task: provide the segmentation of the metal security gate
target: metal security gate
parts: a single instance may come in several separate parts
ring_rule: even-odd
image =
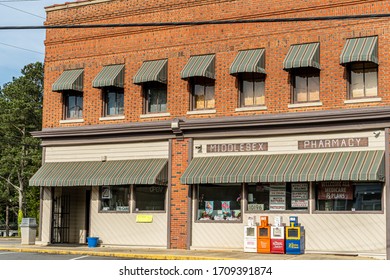
[[[53,202],[52,225],[52,237],[51,243],[69,243],[70,227],[70,194],[64,194],[55,194],[53,198]]]

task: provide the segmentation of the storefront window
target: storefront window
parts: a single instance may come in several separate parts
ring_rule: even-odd
[[[101,207],[101,211],[111,211],[128,212],[129,210],[129,187],[127,186],[102,186],[100,189]]]
[[[383,188],[381,183],[357,183],[346,181],[333,181],[329,182],[321,182],[316,184],[316,210],[323,211],[382,211],[382,192]]]
[[[309,183],[258,183],[256,184],[249,184],[247,190],[248,211],[282,211],[289,210],[293,211],[308,210],[309,187]]]
[[[152,185],[152,186],[134,186],[135,196],[135,205],[136,211],[161,211],[165,210],[165,201],[166,187],[162,186],[157,186]]]
[[[198,192],[198,206],[197,219],[200,220],[228,221],[241,221],[241,209],[242,187],[241,185],[223,185],[209,184],[207,185],[199,185]]]

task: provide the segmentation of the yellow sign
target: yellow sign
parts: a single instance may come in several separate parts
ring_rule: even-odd
[[[153,221],[153,216],[151,215],[137,215],[136,218],[136,223],[152,223]]]

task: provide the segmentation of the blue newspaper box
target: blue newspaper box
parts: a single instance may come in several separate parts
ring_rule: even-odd
[[[303,254],[305,249],[305,240],[304,227],[299,224],[298,221],[298,217],[294,216],[291,216],[289,222],[290,220],[290,225],[286,227],[286,254]]]

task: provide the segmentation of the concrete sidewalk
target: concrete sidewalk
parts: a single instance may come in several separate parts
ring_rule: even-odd
[[[108,256],[120,258],[154,260],[375,260],[376,258],[351,255],[342,255],[322,254],[306,253],[301,255],[271,254],[246,253],[241,251],[218,250],[181,250],[150,248],[134,248],[122,246],[121,247],[105,246],[99,246],[94,248],[90,248],[85,245],[39,245],[39,243],[32,245],[21,245],[18,239],[2,239],[0,241],[0,251],[26,252],[52,254],[68,254],[81,255]]]

